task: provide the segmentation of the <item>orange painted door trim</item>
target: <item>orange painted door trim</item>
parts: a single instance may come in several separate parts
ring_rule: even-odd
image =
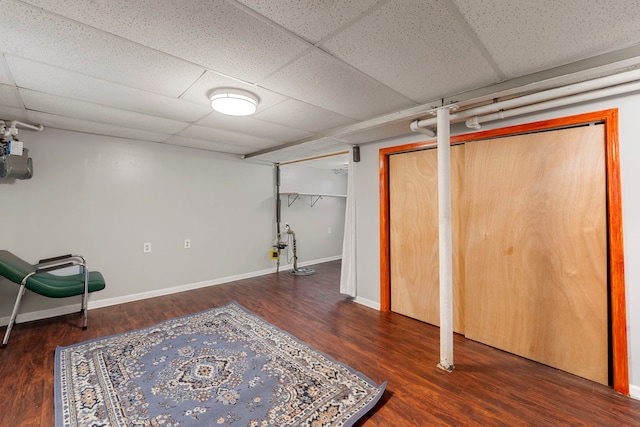
[[[609,265],[610,307],[610,341],[612,355],[613,389],[625,395],[629,395],[628,361],[626,319],[626,296],[625,291],[622,204],[620,173],[618,114],[617,108],[554,119],[455,136],[451,136],[451,144],[455,144],[538,131],[548,130],[594,122],[605,123],[605,156],[607,184],[607,220],[609,253],[608,254]],[[389,227],[389,155],[435,147],[436,140],[415,143],[379,149],[380,228],[380,311],[391,311],[391,302]]]

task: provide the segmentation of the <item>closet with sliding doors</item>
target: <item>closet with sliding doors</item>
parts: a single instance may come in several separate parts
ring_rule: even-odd
[[[453,258],[454,331],[471,339],[557,368],[603,384],[610,384],[610,307],[605,124],[596,121],[565,127],[461,142],[451,148],[451,179]],[[433,147],[388,154],[388,237],[390,310],[435,325],[439,324],[437,172],[437,149]]]

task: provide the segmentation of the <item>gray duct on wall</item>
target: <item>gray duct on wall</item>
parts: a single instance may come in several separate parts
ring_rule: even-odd
[[[10,155],[8,154],[0,156],[0,178],[30,179],[33,175],[33,165],[32,160],[28,155],[28,149],[24,149],[22,155]]]

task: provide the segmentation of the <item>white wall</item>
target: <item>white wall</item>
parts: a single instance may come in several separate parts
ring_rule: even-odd
[[[273,167],[240,160],[235,157],[199,150],[50,129],[40,133],[23,130],[19,135],[34,161],[34,177],[29,180],[0,180],[0,217],[2,225],[0,246],[33,263],[43,258],[72,252],[85,255],[91,269],[102,271],[107,281],[107,289],[91,296],[90,306],[100,306],[156,294],[169,293],[181,286],[186,287],[275,271],[275,263],[269,259],[269,251],[275,242],[275,173]],[[297,229],[306,261],[341,256],[341,244],[331,239],[319,239],[305,228],[309,225],[298,219]],[[54,314],[58,308],[79,303],[79,299],[55,300],[27,293],[20,311],[22,321]],[[7,324],[18,288],[16,284],[0,279],[0,324]],[[143,253],[143,242],[152,242],[152,253]],[[183,239],[191,239],[192,249],[183,249]],[[334,216],[344,216],[344,208],[335,207]],[[304,168],[298,174],[305,179]]]
[[[637,184],[640,180],[640,121],[637,116],[640,111],[640,95],[636,94],[618,98],[599,101],[518,118],[485,124],[483,129],[490,129],[589,112],[613,108],[619,108],[621,176],[622,184],[627,314],[628,318],[627,323],[631,392],[632,396],[640,398],[640,311],[638,305],[640,298],[640,265],[637,261],[640,257],[640,192]],[[357,287],[358,297],[377,302],[380,302],[379,219],[378,153],[380,148],[399,145],[426,140],[424,135],[414,134],[360,146],[361,162],[356,164],[356,182],[355,189],[357,208]],[[452,130],[452,134],[467,133],[468,129],[456,125]]]

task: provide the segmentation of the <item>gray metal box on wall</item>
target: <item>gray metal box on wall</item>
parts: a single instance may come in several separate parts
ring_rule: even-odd
[[[32,160],[28,155],[28,149],[24,149],[22,155],[10,155],[8,154],[0,156],[0,178],[30,179],[33,175],[33,165]]]

